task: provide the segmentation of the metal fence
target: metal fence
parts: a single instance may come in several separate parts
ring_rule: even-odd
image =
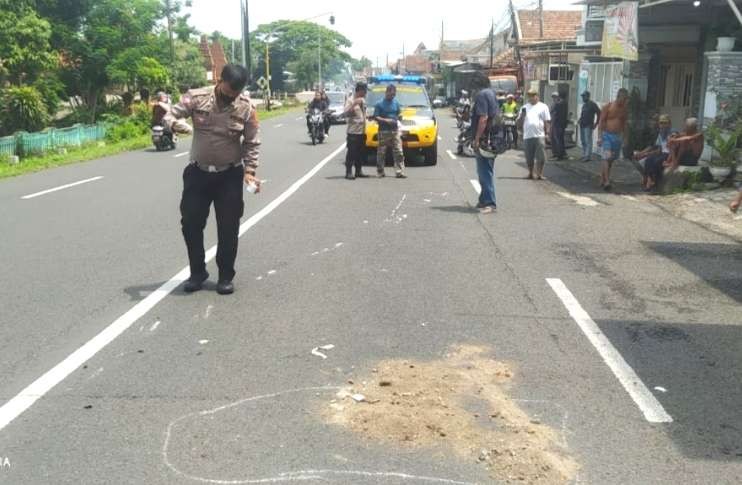
[[[65,147],[78,147],[88,143],[99,141],[105,138],[107,127],[106,123],[99,123],[92,125],[85,125],[79,124],[68,128],[60,129],[50,128],[42,132],[34,133],[19,132],[12,136],[0,137],[0,157],[10,157],[17,154],[20,158],[32,155],[41,155]]]

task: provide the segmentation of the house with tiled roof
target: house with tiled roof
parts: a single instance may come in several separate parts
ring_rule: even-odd
[[[627,88],[632,95],[632,105],[639,106],[630,122],[633,131],[641,128],[654,116],[662,114],[669,116],[674,128],[681,128],[687,118],[698,117],[704,128],[712,124],[725,101],[742,96],[742,27],[742,21],[727,0],[706,0],[695,2],[687,0],[642,1],[631,5],[622,4],[616,0],[584,0],[577,45],[597,49],[597,54],[584,60],[579,67],[580,84],[600,103],[606,103],[614,99],[619,88]],[[738,32],[736,45],[726,46],[717,39]],[[634,148],[632,141],[628,139],[627,150]],[[706,149],[705,156],[709,156],[712,151]]]

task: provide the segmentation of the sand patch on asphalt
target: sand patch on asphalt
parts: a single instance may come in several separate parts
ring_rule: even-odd
[[[331,423],[345,427],[367,438],[395,446],[451,451],[460,458],[487,468],[492,478],[506,482],[549,484],[565,483],[573,479],[578,469],[577,463],[568,455],[555,431],[537,420],[533,420],[509,397],[507,390],[513,381],[513,370],[506,364],[488,358],[488,349],[470,346],[456,346],[443,360],[426,362],[394,360],[381,362],[369,375],[353,381],[350,387],[341,391],[324,411],[326,419]]]

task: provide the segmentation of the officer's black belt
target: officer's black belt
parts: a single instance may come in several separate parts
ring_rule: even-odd
[[[222,172],[238,166],[243,166],[243,162],[241,161],[226,165],[227,166],[217,166],[195,161],[191,162],[201,170],[205,172],[214,173]]]

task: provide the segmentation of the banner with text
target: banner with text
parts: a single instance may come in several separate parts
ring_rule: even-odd
[[[601,55],[604,57],[619,58],[632,61],[638,60],[638,2],[621,2],[621,3],[607,7],[603,34]]]

